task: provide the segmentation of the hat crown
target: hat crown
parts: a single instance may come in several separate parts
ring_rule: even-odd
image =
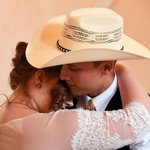
[[[118,14],[111,10],[104,8],[98,9],[100,8],[83,8],[85,9],[80,9],[70,12],[67,16],[64,23],[64,27],[62,32],[62,36],[59,39],[59,43],[63,48],[73,50],[87,49],[97,48],[101,49],[102,47],[103,49],[108,48],[108,49],[113,47],[114,49],[119,50],[121,49],[123,45],[122,43],[123,23],[123,19]]]
[[[84,29],[87,30],[95,32],[108,32],[119,28],[123,28],[123,21],[122,17],[118,15],[118,14],[111,10],[106,8],[100,8],[102,9],[96,8],[83,8],[85,9],[81,9],[75,10],[69,13],[66,18],[65,23],[66,24],[76,26]]]

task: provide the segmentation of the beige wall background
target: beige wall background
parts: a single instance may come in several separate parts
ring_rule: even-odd
[[[124,19],[124,32],[128,35],[135,39],[146,46],[146,47],[150,49],[150,6],[150,1],[148,0],[114,0],[111,5],[111,8],[120,14]],[[126,65],[132,70],[138,80],[139,80],[146,90],[150,93],[150,60],[133,60],[131,61],[124,61],[120,62]]]
[[[11,71],[11,59],[14,55],[14,51],[17,41],[28,41],[31,36],[42,23],[47,20],[54,16],[63,14],[73,9],[85,7],[108,7],[113,9],[117,12],[124,17],[125,27],[124,31],[130,36],[143,44],[150,49],[150,41],[149,43],[150,35],[149,29],[150,25],[150,1],[148,0],[88,0],[78,0],[74,1],[70,0],[1,0],[0,5],[0,42],[1,40],[0,49],[0,93],[4,93],[8,95],[11,93],[8,80],[10,69]],[[150,60],[134,60],[130,61],[120,61],[129,67],[147,91],[150,92],[150,77],[149,79],[150,71]]]

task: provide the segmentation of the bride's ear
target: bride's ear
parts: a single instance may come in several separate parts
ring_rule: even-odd
[[[45,72],[43,70],[40,70],[36,71],[36,72],[34,76],[34,80],[36,87],[41,88],[44,80],[45,80]]]

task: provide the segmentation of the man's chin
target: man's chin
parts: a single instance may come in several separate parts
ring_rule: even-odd
[[[80,96],[80,94],[79,93],[72,91],[71,92],[71,93],[74,99],[75,98]]]
[[[73,98],[76,98],[86,95],[78,92],[77,92],[72,92]]]
[[[85,92],[82,91],[78,89],[74,88],[70,88],[70,91],[73,97],[78,97],[86,95]]]

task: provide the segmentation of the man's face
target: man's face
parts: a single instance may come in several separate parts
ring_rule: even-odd
[[[63,65],[61,72],[60,77],[62,80],[65,80],[73,95],[76,96],[88,95],[95,96],[101,93],[102,88],[103,90],[103,85],[105,81],[104,82],[103,76],[104,76],[102,72],[103,68],[103,63],[100,63],[98,67],[94,67],[93,63],[91,62],[85,62],[83,63],[78,63]]]

